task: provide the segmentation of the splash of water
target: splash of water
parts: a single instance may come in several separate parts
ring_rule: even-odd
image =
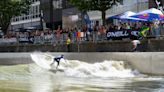
[[[134,77],[138,75],[140,75],[140,73],[136,70],[132,70],[132,68],[128,67],[130,66],[125,63],[126,62],[120,61],[107,61],[107,60],[102,62],[91,64],[79,61],[74,61],[68,60],[67,63],[63,63],[61,64],[61,68],[65,70],[64,72],[67,76],[84,77],[94,77],[92,76],[99,77]]]
[[[125,62],[121,61],[109,61],[107,60],[105,61],[92,64],[89,64],[89,63],[76,60],[61,60],[61,65],[60,63],[59,69],[62,69],[64,74],[68,76],[79,77],[134,77],[140,75],[140,74],[137,70],[133,70],[130,66],[130,65]],[[49,69],[52,69],[57,66],[55,64],[53,67],[49,67],[47,68],[47,67],[50,63],[51,61],[52,63],[52,59],[44,59],[50,56],[52,55],[47,55],[41,54],[40,56],[40,54],[38,55],[36,54],[34,59],[37,64],[44,68]],[[40,61],[37,61],[38,60]]]
[[[35,53],[34,53],[30,55],[32,56],[31,57],[34,62],[39,66],[46,69],[51,69],[51,66],[50,65],[53,61],[53,56],[48,54],[38,53],[39,54]]]

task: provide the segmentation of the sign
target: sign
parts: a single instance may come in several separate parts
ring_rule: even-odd
[[[137,30],[111,30],[107,31],[107,34],[106,35],[108,40],[112,39],[113,40],[120,40],[124,38],[137,39],[139,36],[139,31]]]
[[[19,39],[19,43],[33,43],[34,41],[34,37],[32,36],[28,37],[19,37],[18,41]]]
[[[17,39],[15,38],[9,38],[3,39],[5,38],[0,38],[0,44],[8,44],[17,43]]]

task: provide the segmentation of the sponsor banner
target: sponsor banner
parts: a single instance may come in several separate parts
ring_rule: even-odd
[[[18,41],[19,39],[19,43],[33,43],[34,41],[34,37],[33,36],[31,37],[19,37]]]
[[[139,31],[137,30],[111,30],[109,31],[108,31],[106,35],[108,40],[112,39],[114,40],[117,39],[115,40],[119,39],[117,40],[121,39],[120,40],[124,38],[137,39],[139,35]]]
[[[2,38],[0,40],[0,44],[6,44],[10,43],[8,44],[13,43],[17,43],[17,39],[15,38],[4,38],[6,39]]]

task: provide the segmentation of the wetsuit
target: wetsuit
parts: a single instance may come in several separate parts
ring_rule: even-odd
[[[57,63],[57,68],[59,65],[59,63],[61,59],[61,57],[56,57],[58,58],[54,58],[54,61],[58,62]]]
[[[57,63],[57,67],[56,67],[57,69],[60,63],[60,61],[63,57],[63,55],[60,56],[62,57],[55,57],[53,63],[49,64],[52,66],[56,61]]]

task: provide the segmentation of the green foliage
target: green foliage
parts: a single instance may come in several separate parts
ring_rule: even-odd
[[[116,4],[123,2],[123,0],[69,0],[70,3],[75,6],[81,10],[87,10],[85,11],[90,10],[99,10],[100,11],[105,10],[105,11],[109,9],[114,5],[118,5]]]
[[[91,10],[94,10],[105,11],[109,9],[114,5],[118,5],[116,4],[120,2],[123,0],[90,0],[91,2],[90,1],[91,6],[90,4],[91,8]]]
[[[117,5],[119,3],[123,2],[123,0],[69,0],[71,4],[78,8],[78,9],[82,11],[97,10],[102,12],[103,25],[104,24],[105,26],[105,14],[106,10],[110,9],[113,5]]]
[[[80,10],[82,11],[86,11],[89,10],[90,6],[90,1],[88,0],[69,0],[69,2]]]
[[[10,25],[11,18],[15,16],[18,16],[22,14],[28,13],[28,12],[31,2],[30,0],[0,0],[0,28],[1,26],[3,31],[5,34],[7,30],[9,25]]]

